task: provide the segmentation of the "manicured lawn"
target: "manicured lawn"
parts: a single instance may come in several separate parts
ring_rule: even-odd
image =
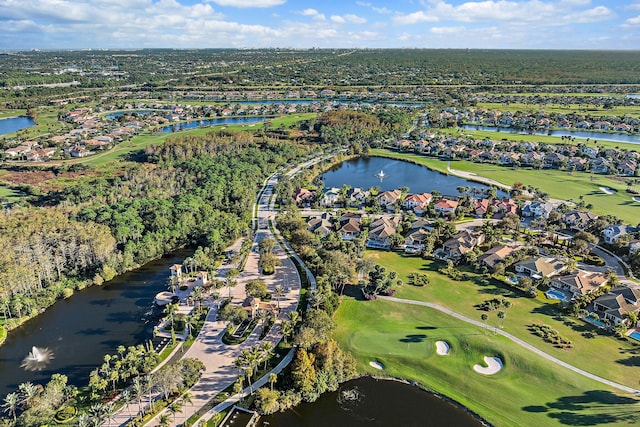
[[[17,110],[0,110],[0,119],[17,117],[26,115],[26,110],[24,109],[19,109]]]
[[[557,304],[549,303],[545,299],[534,299],[524,296],[520,292],[501,283],[470,272],[471,279],[466,281],[454,281],[436,270],[444,264],[394,252],[378,251],[368,251],[367,255],[391,271],[396,271],[405,284],[398,288],[397,297],[435,303],[477,320],[481,320],[481,314],[486,312],[478,310],[475,306],[487,300],[504,297],[513,304],[506,312],[504,330],[528,342],[538,348],[558,358],[597,375],[636,388],[638,387],[637,371],[640,366],[640,345],[631,341],[622,341],[612,337],[581,321],[567,316],[558,316]],[[534,323],[547,324],[573,343],[573,348],[568,350],[557,348],[528,331],[527,326]],[[408,275],[413,272],[426,273],[431,283],[423,288],[409,285]],[[498,323],[497,311],[488,312],[488,325],[494,327]]]
[[[429,389],[447,396],[461,403],[496,426],[632,425],[640,420],[638,401],[628,396],[618,395],[600,384],[549,363],[502,337],[488,334],[481,328],[472,326],[431,309],[383,301],[365,302],[345,296],[334,318],[338,326],[334,334],[340,345],[355,356],[359,372],[414,380]],[[504,363],[503,371],[491,376],[480,375],[471,368],[482,361],[484,356],[499,356]],[[449,356],[439,356],[434,352],[437,339],[447,341],[452,349]],[[381,361],[386,368],[383,372],[369,366],[369,361]]]
[[[11,188],[7,187],[3,185],[0,185],[0,200],[5,198],[9,201],[14,201],[19,199],[23,196],[22,195],[21,193]]]
[[[592,212],[603,215],[613,215],[630,224],[636,224],[640,215],[640,203],[632,201],[632,195],[626,192],[627,186],[621,182],[602,175],[575,172],[571,174],[565,171],[551,170],[546,169],[538,170],[520,168],[516,169],[490,164],[455,160],[450,163],[452,169],[474,173],[480,176],[492,179],[507,185],[513,185],[516,181],[539,188],[553,198],[578,201],[580,196],[584,197],[585,204],[593,204]],[[372,150],[371,154],[411,161],[447,174],[447,161],[418,155],[410,153],[399,153],[388,150]],[[617,190],[616,194],[608,195],[601,191],[598,187],[607,187]]]

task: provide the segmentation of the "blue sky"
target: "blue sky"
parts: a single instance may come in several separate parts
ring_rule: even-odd
[[[0,49],[115,48],[167,47],[180,48],[253,47],[292,47],[299,48],[322,47],[356,48],[397,47],[443,48],[606,49],[640,49],[640,0],[481,0],[327,0],[321,1],[299,0],[0,0]]]

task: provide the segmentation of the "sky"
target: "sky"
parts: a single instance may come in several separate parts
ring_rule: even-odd
[[[429,48],[567,49],[640,49],[640,0],[352,0],[30,0],[0,0],[0,49],[173,48],[253,48],[272,47],[313,48]]]

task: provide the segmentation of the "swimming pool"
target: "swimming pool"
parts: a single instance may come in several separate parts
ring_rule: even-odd
[[[605,325],[606,324],[602,321],[596,318],[589,316],[588,316],[584,318],[585,321],[599,327],[604,327]],[[640,334],[639,332],[639,338],[638,338],[640,341]]]
[[[638,341],[640,341],[640,332],[636,331],[634,331],[627,336]]]
[[[556,289],[549,289],[545,294],[548,299],[551,299],[563,301],[567,301],[569,298],[562,292]]]

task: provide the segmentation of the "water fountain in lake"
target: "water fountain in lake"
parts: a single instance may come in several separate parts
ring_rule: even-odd
[[[381,170],[377,173],[373,175],[381,180],[379,181],[381,181],[386,178],[388,178],[389,175],[387,174],[382,170]]]
[[[40,348],[33,346],[31,351],[24,359],[21,365],[25,370],[36,371],[40,371],[44,369],[50,362],[53,358],[53,352],[47,348]]]

